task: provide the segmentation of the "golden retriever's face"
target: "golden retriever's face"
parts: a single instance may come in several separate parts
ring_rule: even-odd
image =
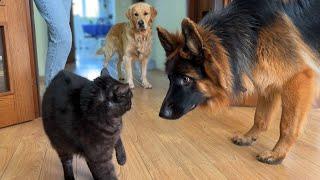
[[[135,28],[139,31],[145,31],[149,28],[151,28],[153,21],[157,14],[157,12],[155,8],[146,3],[135,3],[137,4],[133,4],[128,10],[126,14],[127,17]]]

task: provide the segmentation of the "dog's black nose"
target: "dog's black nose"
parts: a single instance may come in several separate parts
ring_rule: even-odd
[[[168,103],[170,104],[164,104],[161,108],[159,115],[161,118],[168,119],[174,119],[173,114],[173,104],[172,104]]]
[[[160,117],[166,119],[170,119],[172,115],[172,110],[170,109],[164,109],[166,110],[161,110],[159,114]]]
[[[139,20],[138,23],[138,24],[140,27],[144,27],[144,21],[143,20]]]

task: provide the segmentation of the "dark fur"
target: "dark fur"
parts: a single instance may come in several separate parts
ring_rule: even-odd
[[[52,81],[44,94],[42,107],[43,113],[43,123],[45,131],[49,138],[53,147],[59,155],[63,166],[65,179],[74,179],[72,168],[72,161],[73,155],[77,154],[83,156],[86,160],[94,179],[117,179],[112,161],[113,150],[115,147],[117,160],[120,165],[124,165],[126,161],[126,154],[120,137],[120,133],[122,126],[122,115],[131,108],[131,102],[132,94],[127,84],[123,84],[111,78],[108,74],[106,69],[104,69],[101,76],[94,80],[93,82],[72,73],[65,71],[61,71]]]
[[[304,41],[315,51],[320,51],[320,19],[318,18],[320,11],[320,1],[316,0],[234,0],[231,4],[224,9],[218,12],[211,12],[202,19],[198,26],[202,28],[201,36],[205,40],[204,44],[211,46],[205,47],[216,53],[216,46],[221,44],[226,52],[224,52],[227,56],[232,78],[232,92],[228,94],[234,98],[247,90],[243,86],[242,74],[252,78],[252,71],[258,62],[257,55],[257,48],[259,33],[262,29],[272,25],[279,16],[279,14],[283,13],[289,16],[301,34]],[[170,37],[162,37],[160,32],[159,37],[168,57],[166,64],[166,71],[170,77],[174,74],[178,74],[188,77],[187,73],[191,68],[200,80],[208,77],[204,64],[205,55],[200,53],[196,55],[188,53],[189,49],[185,44],[186,39],[183,37],[190,37],[190,33],[186,36],[183,31],[182,34],[171,34]],[[163,116],[166,107],[170,106],[179,109],[179,113],[172,113],[176,118],[193,109],[192,106],[204,103],[203,97],[193,102],[189,101],[180,104],[179,108],[171,102],[182,102],[192,96],[192,92],[199,93],[198,89],[194,88],[194,91],[181,95],[169,98],[169,94],[179,94],[179,91],[173,92],[169,91],[163,105],[160,115]],[[296,49],[292,47],[288,43],[286,48],[290,51],[286,54],[288,61],[295,61]],[[182,49],[188,54],[187,58],[178,53],[177,49]],[[188,87],[180,86],[179,89],[184,92]],[[171,86],[176,86],[173,82],[170,86],[170,90],[177,89]],[[218,44],[213,41],[213,39],[218,39]],[[166,40],[171,38],[171,42],[165,42]],[[196,81],[193,81],[194,86]]]
[[[221,11],[216,13],[212,12],[205,16],[199,24],[213,31],[221,40],[222,44],[228,52],[230,64],[232,68],[233,78],[233,90],[237,93],[241,92],[241,75],[244,73],[251,77],[251,71],[257,62],[256,55],[256,50],[259,32],[263,28],[271,24],[277,17],[278,13],[285,13],[290,17],[301,33],[304,40],[316,50],[320,51],[320,18],[318,17],[320,12],[320,0],[289,0],[286,3],[282,0],[234,0],[231,4]]]
[[[182,33],[172,34],[158,26],[158,36],[167,56],[166,71],[170,80],[170,86],[161,108],[159,115],[166,119],[178,119],[199,105],[208,105],[214,111],[227,107],[232,102],[255,90],[258,95],[254,124],[250,130],[242,135],[233,136],[232,141],[238,145],[251,145],[262,132],[266,131],[275,113],[275,109],[280,108],[280,99],[282,104],[282,113],[280,127],[280,136],[278,142],[272,150],[261,153],[256,157],[259,161],[270,164],[280,164],[296,141],[301,131],[304,122],[310,109],[317,85],[316,80],[320,72],[319,54],[320,46],[320,0],[234,0],[230,5],[221,11],[216,13],[210,12],[198,25],[186,17],[181,23]]]

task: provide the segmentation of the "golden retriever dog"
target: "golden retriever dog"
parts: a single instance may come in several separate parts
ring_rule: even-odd
[[[132,71],[132,62],[135,60],[139,60],[141,63],[141,72],[142,70],[141,78],[143,87],[148,89],[153,87],[152,86],[147,79],[147,66],[149,57],[151,53],[152,43],[152,24],[157,14],[156,9],[150,5],[146,3],[135,3],[127,9],[126,15],[130,22],[124,23],[119,23],[113,26],[108,33],[106,37],[106,41],[105,45],[98,50],[97,53],[105,56],[105,61],[104,66],[107,68],[108,62],[115,53],[118,54],[119,59],[117,64],[117,68],[119,80],[124,80],[124,78],[121,70],[122,62],[125,61],[126,79],[127,83],[129,83],[130,88],[134,88],[133,78]]]

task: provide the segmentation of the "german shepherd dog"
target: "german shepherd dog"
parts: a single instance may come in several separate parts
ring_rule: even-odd
[[[193,109],[199,105],[209,105],[214,111],[227,106],[233,99],[241,97],[254,89],[258,94],[258,101],[253,126],[247,133],[233,137],[232,141],[236,144],[242,146],[250,145],[257,139],[261,132],[266,131],[275,112],[282,101],[282,112],[280,128],[280,138],[273,149],[262,153],[257,156],[258,160],[264,163],[273,164],[281,163],[297,139],[302,128],[303,123],[306,119],[315,95],[320,69],[319,59],[320,41],[320,0],[234,0],[231,4],[221,11],[216,13],[211,12],[207,15],[197,24],[187,18],[182,21],[182,32],[173,34],[160,27],[157,28],[159,39],[167,55],[166,69],[170,82],[170,86],[161,108],[159,116],[168,119],[177,119]]]

